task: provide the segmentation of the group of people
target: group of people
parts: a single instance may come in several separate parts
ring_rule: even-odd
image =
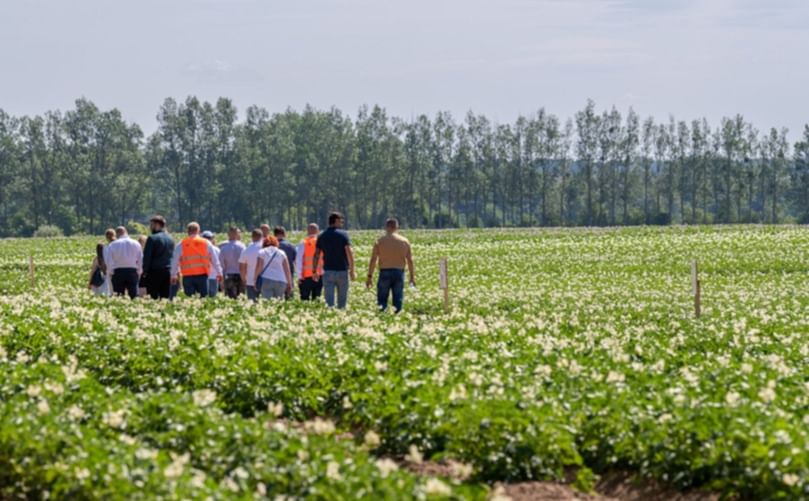
[[[251,231],[249,245],[242,244],[240,228],[231,227],[228,232],[228,240],[217,246],[214,234],[209,231],[201,231],[199,223],[191,222],[186,226],[187,236],[177,244],[167,232],[165,218],[156,214],[150,220],[150,236],[140,236],[139,242],[130,238],[125,227],[107,230],[106,241],[97,245],[87,287],[100,295],[128,295],[131,299],[147,295],[153,299],[173,299],[178,293],[181,285],[186,296],[214,297],[221,289],[227,297],[235,299],[244,294],[249,300],[268,299],[293,299],[296,283],[301,301],[317,300],[323,295],[328,306],[343,309],[347,306],[350,282],[356,280],[354,253],[349,235],[343,230],[344,216],[334,211],[328,218],[328,228],[321,232],[317,224],[309,223],[306,237],[296,246],[287,241],[285,228],[277,225],[272,231],[266,223]],[[374,245],[365,286],[371,288],[375,271],[378,266],[377,302],[381,310],[387,310],[390,297],[397,314],[403,307],[406,267],[411,286],[415,287],[415,269],[409,240],[399,234],[399,221],[392,217],[385,223],[385,233]]]

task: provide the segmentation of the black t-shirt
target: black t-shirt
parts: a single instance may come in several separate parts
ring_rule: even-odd
[[[328,228],[320,234],[317,240],[316,247],[324,254],[324,270],[331,271],[346,271],[349,269],[348,260],[345,247],[351,245],[349,237],[345,231],[333,228]]]

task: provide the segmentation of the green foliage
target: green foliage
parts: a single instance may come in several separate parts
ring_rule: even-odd
[[[462,463],[472,472],[469,480],[429,484],[434,493],[449,487],[456,498],[481,499],[492,481],[575,478],[577,488],[590,491],[596,474],[619,468],[683,488],[700,487],[744,499],[804,499],[809,493],[809,390],[806,259],[809,235],[800,227],[727,226],[715,228],[536,230],[454,230],[405,232],[415,247],[420,289],[408,292],[404,312],[397,316],[375,312],[373,294],[353,285],[349,312],[331,311],[316,303],[179,299],[173,303],[96,297],[83,289],[96,239],[0,240],[0,268],[11,284],[0,298],[0,484],[0,497],[120,497],[211,498],[247,497],[259,492],[326,499],[415,497],[426,493],[429,481],[401,470],[388,471],[379,458],[415,456]],[[704,313],[700,320],[693,318],[688,264],[694,256],[701,259]],[[442,314],[435,267],[442,256],[450,257],[452,309]],[[352,233],[359,264],[366,264],[376,232]],[[30,252],[38,262],[38,288],[32,292],[24,276]],[[366,445],[370,430],[379,438]]]
[[[125,122],[118,110],[102,111],[87,99],[77,99],[74,109],[32,117],[13,117],[0,111],[0,236],[29,236],[40,224],[57,225],[68,234],[95,234],[126,221],[144,222],[154,211],[165,215],[175,230],[194,219],[212,230],[235,224],[248,229],[263,221],[302,230],[311,220],[323,224],[330,210],[343,210],[352,229],[379,228],[388,216],[398,216],[406,228],[657,225],[729,223],[782,223],[799,220],[809,214],[809,126],[791,152],[785,129],[760,132],[742,117],[724,118],[716,128],[701,120],[659,123],[613,109],[599,112],[591,101],[567,123],[543,109],[506,124],[493,124],[487,117],[470,113],[459,121],[446,112],[405,120],[391,116],[379,106],[361,108],[354,118],[337,109],[319,110],[311,107],[274,113],[255,106],[248,107],[241,121],[230,99],[206,102],[192,96],[182,101],[166,99],[157,112],[157,130],[146,138],[138,125]]]

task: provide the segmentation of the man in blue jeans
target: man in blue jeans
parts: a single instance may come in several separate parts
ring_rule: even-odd
[[[337,294],[337,306],[340,310],[346,308],[348,298],[349,280],[356,280],[353,253],[350,240],[348,234],[342,230],[344,219],[341,213],[334,212],[329,215],[328,221],[329,227],[318,236],[314,258],[313,262],[318,263],[322,254],[324,263],[322,276],[325,300],[329,307],[333,307],[335,303],[335,289]],[[316,271],[312,278],[316,282],[321,278]]]
[[[388,298],[392,294],[395,312],[399,313],[403,307],[404,291],[404,269],[406,265],[409,272],[411,286],[415,287],[415,270],[409,241],[398,233],[399,227],[398,219],[391,218],[386,221],[385,229],[386,234],[378,239],[373,249],[366,284],[367,289],[371,287],[375,267],[378,260],[380,272],[377,284],[377,299],[380,310],[385,311],[388,305]]]

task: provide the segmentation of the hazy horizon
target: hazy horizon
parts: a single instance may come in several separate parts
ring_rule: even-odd
[[[413,1],[403,4],[355,0],[342,2],[321,0],[276,5],[256,0],[183,0],[168,2],[109,3],[101,1],[11,0],[0,5],[0,42],[12,49],[0,53],[0,65],[7,77],[0,81],[0,108],[17,116],[71,108],[76,98],[87,97],[103,109],[116,108],[149,133],[156,129],[156,113],[165,97],[231,98],[241,113],[252,104],[277,112],[310,104],[320,109],[335,106],[353,116],[362,104],[379,105],[401,118],[447,110],[460,119],[469,109],[503,123],[542,108],[563,118],[572,117],[591,97],[602,110],[614,105],[624,113],[630,106],[642,116],[654,116],[657,120],[706,118],[715,126],[721,117],[741,114],[763,132],[771,127],[788,127],[793,142],[809,120],[809,101],[804,97],[809,79],[804,50],[809,44],[809,1],[775,0],[764,5],[753,0],[593,0]]]

